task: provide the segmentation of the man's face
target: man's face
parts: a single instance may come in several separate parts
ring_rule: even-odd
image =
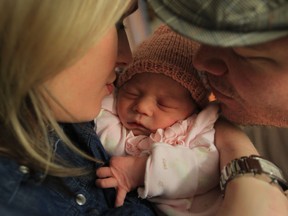
[[[220,103],[223,115],[232,121],[242,124],[270,125],[288,127],[288,36],[277,40],[262,44],[252,46],[228,48],[214,47],[206,45],[201,45],[199,49],[193,58],[194,66],[199,70],[207,72],[208,80],[213,92]]]

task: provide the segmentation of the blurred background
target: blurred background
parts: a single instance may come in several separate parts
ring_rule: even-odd
[[[132,52],[133,52],[139,43],[140,43],[152,34],[155,29],[162,23],[155,15],[153,11],[149,6],[149,4],[147,4],[146,0],[138,0],[138,10],[134,12],[134,13],[124,20],[124,25],[126,26],[126,30]]]

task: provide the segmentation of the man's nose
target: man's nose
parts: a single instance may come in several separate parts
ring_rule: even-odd
[[[193,64],[196,69],[200,71],[204,71],[214,75],[216,76],[220,76],[224,75],[227,71],[227,66],[225,60],[226,55],[227,57],[227,51],[225,48],[209,46],[210,45],[205,45],[201,44],[199,48],[193,57]]]

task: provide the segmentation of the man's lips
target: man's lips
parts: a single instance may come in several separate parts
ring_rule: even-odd
[[[230,100],[234,98],[232,95],[232,90],[227,84],[229,83],[226,83],[226,85],[223,85],[223,82],[226,82],[222,80],[219,80],[219,78],[214,78],[213,76],[209,76],[206,78],[208,78],[207,80],[212,92],[213,92],[214,96],[215,94],[216,99],[230,99]]]
[[[212,85],[210,83],[210,87],[212,91],[216,98],[217,99],[221,99],[219,100],[224,99],[231,99],[229,100],[233,99],[232,97],[224,93],[222,92],[224,91],[219,90]]]

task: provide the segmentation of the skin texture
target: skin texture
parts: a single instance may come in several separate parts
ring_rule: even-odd
[[[88,121],[94,118],[99,113],[102,99],[110,93],[108,86],[110,84],[115,80],[116,76],[114,69],[117,58],[117,32],[115,26],[108,31],[106,35],[77,62],[73,65],[49,80],[45,84],[50,93],[54,96],[57,101],[61,101],[61,106],[48,96],[48,98],[51,107],[54,112],[56,119],[63,122],[68,121],[68,122],[75,121]],[[70,119],[74,117],[76,119]]]
[[[272,215],[278,216],[287,215],[288,211],[288,204],[287,199],[282,192],[277,186],[258,179],[253,176],[245,176],[236,178],[229,182],[226,187],[223,203],[216,215],[223,216],[237,216],[248,215],[246,216],[263,215],[268,216]],[[220,168],[222,169],[227,163],[236,158],[240,158],[241,156],[258,155],[257,151],[247,136],[237,127],[226,121],[221,120],[216,123],[215,128],[216,131],[215,138],[216,145],[219,151],[220,157]]]
[[[208,80],[211,87],[216,97],[220,102],[223,115],[233,121],[242,124],[272,125],[277,126],[288,126],[288,96],[287,92],[288,74],[288,54],[285,46],[288,42],[288,37],[280,39],[262,44],[245,47],[229,48],[215,47],[201,44],[193,59],[194,66],[199,70],[207,72]]]
[[[160,128],[166,128],[178,121],[186,118],[196,111],[196,107],[188,90],[172,79],[162,74],[150,73],[141,73],[135,75],[120,88],[117,97],[117,112],[124,127],[130,130],[136,135],[150,135]]]
[[[146,161],[147,163],[148,156],[137,157],[131,156],[124,156],[122,157],[118,156],[116,157],[112,157],[110,161],[109,167],[102,167],[97,170],[96,175],[100,178],[96,180],[96,186],[103,188],[116,188],[117,192],[115,203],[115,208],[123,205],[127,193],[140,186],[144,185],[144,178],[146,166]]]
[[[132,54],[126,33],[124,23],[126,18],[138,8],[137,1],[133,1],[130,8],[126,11],[114,27],[110,29],[104,37],[93,47],[76,63],[58,75],[52,78],[44,84],[53,98],[48,96],[48,102],[55,114],[56,120],[63,122],[77,122],[90,121],[98,115],[101,108],[101,102],[106,95],[110,94],[113,88],[112,84],[115,81],[116,75],[115,71],[120,68],[121,70],[127,66],[132,58]],[[59,100],[62,104],[58,103]]]
[[[57,101],[61,101],[61,106],[50,97],[47,97],[58,121],[67,122],[76,122],[89,121],[99,114],[101,106],[101,102],[106,95],[110,94],[113,87],[112,84],[115,80],[116,77],[115,68],[125,68],[132,58],[132,56],[123,21],[138,8],[136,2],[127,11],[118,22],[115,27],[111,28],[103,38],[93,47],[75,64],[58,75],[52,78],[45,83],[45,85],[49,92]]]

